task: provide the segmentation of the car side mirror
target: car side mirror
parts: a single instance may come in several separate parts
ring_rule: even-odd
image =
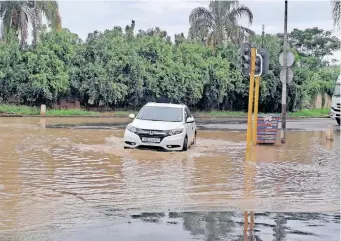
[[[192,117],[188,117],[186,122],[189,123],[193,123],[194,122],[194,118]]]
[[[135,114],[129,114],[129,118],[132,119],[136,118],[135,117]]]

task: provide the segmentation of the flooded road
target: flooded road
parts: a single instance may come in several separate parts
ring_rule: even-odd
[[[204,240],[220,240],[223,236],[227,240],[238,240],[243,237],[244,211],[254,211],[254,233],[262,240],[274,240],[277,231],[291,240],[339,240],[340,184],[340,132],[334,132],[334,142],[326,141],[324,131],[296,132],[287,132],[287,145],[257,146],[249,152],[250,161],[245,161],[245,132],[203,130],[199,132],[197,144],[187,152],[172,153],[136,150],[124,150],[122,146],[123,130],[108,130],[45,128],[50,124],[69,124],[91,122],[98,123],[98,119],[64,118],[0,118],[0,240],[94,240],[98,236],[102,240],[112,240],[112,236],[121,237],[116,240],[190,240],[195,237]],[[117,119],[100,119],[109,124]],[[284,221],[283,228],[277,228],[279,220]],[[153,236],[148,235],[148,230],[155,231]]]

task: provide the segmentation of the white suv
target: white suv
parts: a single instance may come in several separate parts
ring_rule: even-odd
[[[169,151],[186,151],[188,147],[194,144],[196,140],[196,135],[197,133],[195,121],[187,106],[180,104],[154,103],[147,103],[139,112],[137,116],[131,113],[128,117],[135,120],[127,126],[124,135],[124,148],[149,147],[160,147]]]

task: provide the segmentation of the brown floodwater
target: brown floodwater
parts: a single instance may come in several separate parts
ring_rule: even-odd
[[[112,215],[118,217],[144,212],[225,212],[231,210],[251,210],[261,212],[340,212],[340,132],[334,132],[334,141],[326,141],[324,132],[287,132],[287,145],[258,146],[249,151],[246,162],[245,141],[247,132],[199,130],[197,144],[185,152],[160,152],[144,150],[125,150],[122,146],[123,130],[105,130],[46,128],[47,124],[99,122],[96,118],[0,118],[0,241],[3,233],[7,235],[22,232],[32,240],[51,240],[38,237],[45,233],[48,237],[55,235],[62,229],[71,229],[71,227],[84,227],[95,220],[104,231]],[[126,121],[126,119],[108,119],[100,119],[100,122]]]

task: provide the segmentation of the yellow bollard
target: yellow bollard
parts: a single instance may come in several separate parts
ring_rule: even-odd
[[[251,59],[250,78],[249,94],[248,113],[248,117],[247,136],[247,145],[248,147],[252,145],[252,119],[253,101],[254,83],[255,62],[256,58],[256,48],[251,48]]]
[[[258,113],[258,108],[259,96],[260,78],[258,75],[256,78],[255,76],[255,92],[254,109],[254,116],[253,135],[253,145],[256,145],[257,143],[257,127],[258,121],[257,123]]]

